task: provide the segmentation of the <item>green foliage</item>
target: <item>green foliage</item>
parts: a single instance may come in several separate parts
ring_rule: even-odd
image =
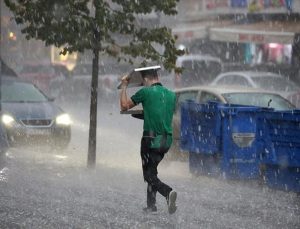
[[[27,39],[35,39],[44,41],[46,45],[54,45],[58,47],[64,47],[62,53],[78,51],[92,50],[106,53],[116,57],[120,60],[132,61],[132,58],[141,60],[142,63],[146,60],[162,63],[169,70],[175,68],[176,57],[182,53],[175,48],[175,39],[172,35],[170,29],[157,25],[154,27],[148,27],[142,24],[138,19],[144,14],[158,14],[173,15],[177,13],[176,9],[176,5],[179,0],[97,0],[90,1],[88,0],[4,0],[9,9],[13,12],[15,21],[23,26],[22,33],[25,33]],[[156,49],[158,45],[163,48],[161,52]]]

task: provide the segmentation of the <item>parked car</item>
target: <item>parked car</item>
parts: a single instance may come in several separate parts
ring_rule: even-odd
[[[300,85],[300,74],[299,76],[300,70],[300,66],[288,64],[282,64],[270,62],[264,63],[251,64],[235,62],[231,62],[229,63],[224,63],[223,66],[223,72],[242,71],[253,71],[266,72],[270,72],[282,75],[288,78],[294,82],[298,85]]]
[[[194,54],[186,55],[177,57],[176,66],[180,67],[184,70],[179,74],[174,74],[174,88],[178,88],[196,85],[201,85],[209,83],[222,71],[222,63],[219,58],[207,55]]]
[[[237,85],[246,87],[259,88],[270,91],[274,91],[280,94],[287,99],[292,103],[298,108],[300,107],[300,88],[292,81],[285,77],[281,75],[269,72],[245,71],[234,71],[230,72],[225,72],[218,75],[211,83],[212,86],[223,85]]]
[[[295,109],[295,106],[286,99],[280,95],[274,92],[271,92],[260,89],[249,88],[243,87],[230,87],[226,86],[222,87],[212,86],[198,86],[194,87],[188,87],[174,90],[176,94],[176,108],[173,119],[173,144],[169,154],[167,157],[170,160],[186,160],[187,154],[180,151],[180,130],[181,126],[180,122],[181,118],[181,104],[188,100],[192,100],[199,103],[206,103],[210,101],[213,101],[226,104],[235,104],[274,108],[276,110],[288,110]]]
[[[1,99],[2,109],[1,120],[6,132],[8,141],[10,146],[23,144],[27,145],[34,144],[47,144],[55,146],[53,147],[63,148],[67,147],[70,141],[71,135],[71,121],[70,116],[59,107],[40,90],[33,84],[15,77],[2,77],[1,92]]]

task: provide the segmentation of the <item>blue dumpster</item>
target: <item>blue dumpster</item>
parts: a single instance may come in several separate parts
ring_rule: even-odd
[[[264,149],[262,155],[262,162],[264,165],[264,174],[266,179],[266,183],[269,187],[291,191],[300,192],[300,110],[292,110],[294,111],[274,112],[264,112],[263,117],[263,125],[261,126],[261,130],[264,134]]]
[[[198,104],[194,102],[188,102],[182,106],[181,133],[182,135],[181,148],[189,152],[189,165],[191,173],[196,173],[212,175],[221,175],[226,178],[241,179],[251,179],[259,177],[259,169],[260,155],[263,149],[263,143],[261,140],[262,136],[258,131],[257,125],[261,120],[259,115],[262,108],[253,106],[231,105],[210,102],[206,104]]]
[[[221,130],[219,118],[217,111],[219,104],[215,103],[202,104],[198,104],[193,101],[189,101],[182,104],[181,111],[181,138],[180,145],[182,149],[188,151],[198,153],[200,152],[208,154],[213,154],[220,151],[220,142]]]
[[[185,151],[189,151],[189,168],[191,173],[195,174],[220,175],[220,161],[218,157],[220,150],[221,131],[219,118],[219,114],[216,112],[218,104],[214,103],[204,104],[198,104],[193,101],[188,101],[182,104],[181,111],[181,130],[180,147]]]
[[[266,179],[266,182],[267,186],[273,189],[277,189],[287,191],[291,191],[295,192],[300,193],[300,167],[282,167],[278,165],[270,164],[266,164],[266,166],[264,170],[264,175]]]
[[[300,166],[300,113],[299,109],[294,111],[289,111],[281,112],[277,111],[271,112],[264,112],[263,119],[263,124],[260,128],[264,135],[264,142],[265,148],[262,161],[267,164],[274,164],[279,165],[283,167],[291,166],[295,167]]]

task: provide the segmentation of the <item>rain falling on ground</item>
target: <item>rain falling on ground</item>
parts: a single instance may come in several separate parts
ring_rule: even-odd
[[[225,180],[204,176],[195,177],[190,174],[187,162],[162,162],[159,167],[159,177],[178,192],[178,197],[177,201],[178,209],[174,215],[169,215],[167,211],[166,199],[158,195],[157,200],[158,213],[145,214],[142,209],[146,204],[146,185],[143,181],[139,153],[140,137],[142,133],[142,121],[119,113],[117,96],[110,104],[100,102],[98,108],[97,155],[96,169],[87,169],[88,127],[89,106],[87,101],[63,103],[59,104],[73,117],[72,139],[68,148],[63,152],[55,151],[48,147],[20,147],[9,150],[6,166],[0,171],[0,228],[196,228],[299,228],[300,198],[295,193],[269,189],[255,181],[246,182]]]

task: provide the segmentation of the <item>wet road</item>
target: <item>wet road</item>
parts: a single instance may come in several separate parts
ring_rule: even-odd
[[[88,119],[88,106],[84,104],[72,104],[72,108],[66,105],[66,109],[73,115],[74,123],[72,141],[68,149],[64,152],[55,152],[50,149],[15,148],[9,151],[6,167],[0,173],[0,228],[196,228],[300,228],[300,198],[296,194],[272,190],[253,182],[246,183],[234,181],[227,181],[203,176],[193,177],[189,174],[187,164],[182,162],[160,165],[159,174],[161,179],[176,189],[178,193],[178,210],[175,214],[170,216],[167,212],[166,201],[159,195],[157,199],[158,212],[154,214],[146,214],[141,211],[145,204],[146,184],[143,182],[139,154],[139,141],[141,133],[142,122],[127,116],[119,115],[117,107],[99,105],[97,156],[97,165],[93,171],[86,168],[87,153]]]

